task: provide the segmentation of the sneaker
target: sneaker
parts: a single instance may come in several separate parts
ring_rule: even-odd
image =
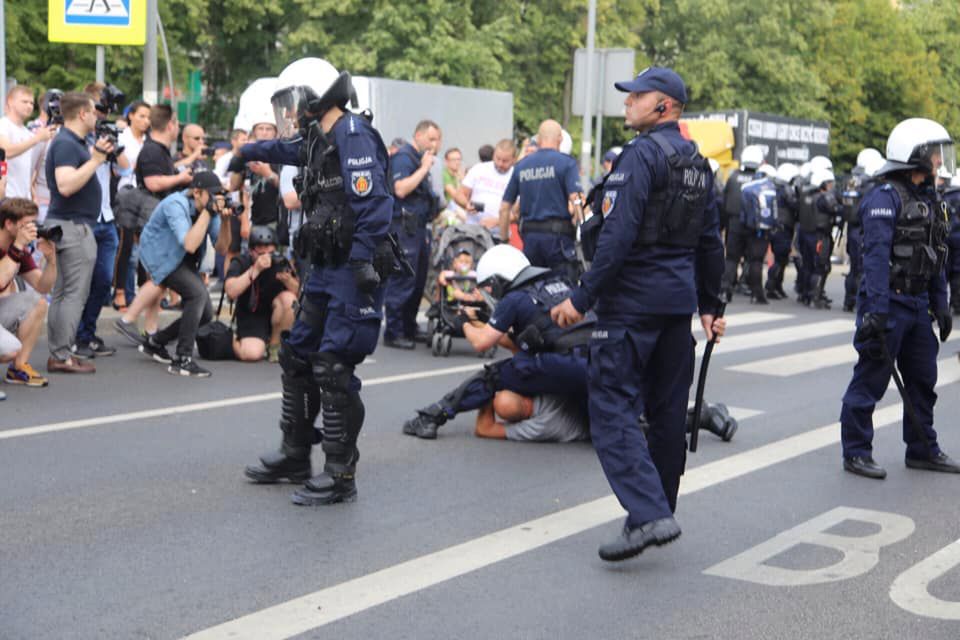
[[[89,346],[93,353],[98,357],[105,357],[113,355],[116,353],[116,349],[106,345],[102,339],[95,335],[90,342]]]
[[[211,372],[201,367],[190,357],[183,357],[177,359],[169,365],[167,370],[169,374],[176,375],[203,378],[212,376]]]
[[[272,344],[267,346],[267,361],[271,363],[278,363],[279,359],[280,345],[278,344],[274,345]]]
[[[150,336],[142,341],[138,348],[140,352],[163,364],[171,364],[173,360],[165,346],[158,343]]]
[[[25,363],[21,368],[17,368],[13,363],[8,368],[5,378],[5,382],[12,384],[25,385],[29,387],[46,387],[48,384],[48,380],[37,372],[29,363]]]
[[[145,341],[142,335],[139,331],[136,323],[132,323],[124,322],[122,318],[119,318],[114,321],[113,325],[117,332],[132,342],[136,346],[140,345]]]
[[[69,349],[72,355],[79,360],[88,360],[96,358],[96,354],[89,344],[75,344]]]

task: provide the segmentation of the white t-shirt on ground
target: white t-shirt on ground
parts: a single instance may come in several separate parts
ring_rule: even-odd
[[[481,224],[481,220],[494,219],[499,220],[499,212],[505,190],[513,172],[513,166],[505,173],[498,172],[493,161],[488,161],[472,166],[463,180],[462,185],[472,190],[470,200],[475,203],[483,204],[483,211],[475,214],[468,214],[467,224]],[[499,233],[499,229],[495,227],[491,230],[496,237]]]
[[[545,394],[534,397],[533,415],[524,421],[505,424],[506,438],[513,441],[559,442],[569,442],[585,440],[589,438],[589,421],[575,401],[563,396]]]

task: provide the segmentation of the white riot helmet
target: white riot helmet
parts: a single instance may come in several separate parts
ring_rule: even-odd
[[[883,166],[887,163],[881,154],[879,157],[868,160],[867,164],[863,166],[864,174],[869,177],[875,177]]]
[[[485,286],[492,286],[494,298],[499,298],[510,289],[550,271],[549,269],[533,267],[526,256],[519,250],[508,244],[500,244],[486,251],[477,263],[476,271],[478,284]]]
[[[799,172],[800,177],[804,180],[808,180],[812,170],[809,162],[805,162],[800,165]]]
[[[886,163],[876,172],[880,174],[907,169],[920,169],[932,175],[942,166],[952,175],[956,169],[955,149],[951,137],[945,128],[935,121],[923,118],[910,118],[897,124],[888,137],[886,148]]]
[[[573,145],[573,141],[571,136],[569,132],[562,128],[561,133],[561,140],[559,148],[558,147],[559,152],[568,155],[572,152]]]
[[[291,138],[312,119],[317,119],[332,107],[344,108],[348,102],[356,102],[356,94],[348,72],[337,72],[333,65],[321,58],[302,58],[288,65],[278,76],[276,90],[271,100],[280,137]]]
[[[761,175],[772,179],[776,177],[777,171],[775,167],[769,164],[765,163],[758,167],[756,172],[759,177]]]
[[[741,168],[752,169],[757,169],[764,161],[764,153],[762,148],[758,145],[749,145],[741,151],[740,162]]]
[[[800,174],[800,169],[795,164],[787,162],[782,164],[778,167],[776,176],[777,180],[785,184],[788,184]]]
[[[810,173],[810,185],[819,190],[825,183],[835,181],[835,177],[832,171],[828,169],[824,169],[816,169]]]
[[[874,148],[865,148],[859,152],[856,159],[856,165],[866,171],[866,167],[875,165],[878,160],[883,162],[883,156],[880,151]]]
[[[831,160],[825,156],[817,155],[810,159],[810,164],[811,172],[821,169],[825,169],[833,172],[833,165]]]

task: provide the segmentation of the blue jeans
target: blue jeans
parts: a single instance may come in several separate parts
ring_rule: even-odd
[[[86,344],[93,340],[96,332],[97,320],[104,305],[108,302],[113,278],[114,264],[119,242],[117,231],[113,222],[101,223],[94,225],[94,236],[97,246],[96,260],[92,276],[89,293],[82,314],[77,333],[77,344]]]

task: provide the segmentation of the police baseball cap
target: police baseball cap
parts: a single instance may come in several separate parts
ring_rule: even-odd
[[[210,171],[204,171],[194,174],[193,180],[190,186],[197,189],[204,189],[213,195],[224,192],[223,186],[216,174]]]
[[[687,94],[684,82],[680,76],[671,69],[662,67],[648,67],[630,81],[614,83],[617,90],[624,92],[645,92],[658,91],[684,104],[687,104]]]

